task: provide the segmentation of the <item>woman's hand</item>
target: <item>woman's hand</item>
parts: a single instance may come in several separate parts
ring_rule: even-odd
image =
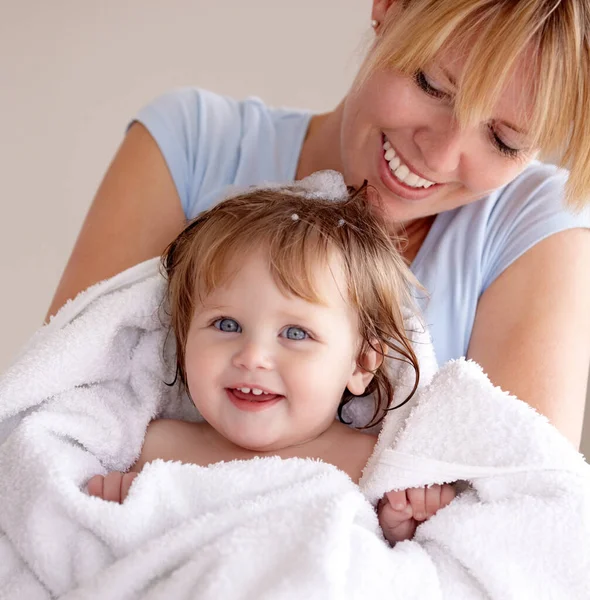
[[[454,488],[448,484],[387,492],[377,506],[379,522],[385,537],[391,544],[412,538],[418,524],[430,518],[441,508],[445,507],[454,499],[456,494]]]

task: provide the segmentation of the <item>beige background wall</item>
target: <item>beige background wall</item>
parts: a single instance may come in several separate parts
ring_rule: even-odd
[[[304,107],[319,111],[333,107],[345,92],[370,32],[370,0],[226,0],[220,3],[203,0],[102,0],[94,3],[71,0],[22,0],[15,2],[0,0],[0,290],[0,371],[6,368],[17,350],[41,322],[92,196],[135,110],[156,95],[172,87],[195,84],[238,97],[257,94],[270,104]],[[584,450],[590,456],[590,422]]]

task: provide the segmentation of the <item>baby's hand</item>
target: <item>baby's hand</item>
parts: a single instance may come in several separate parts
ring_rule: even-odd
[[[134,472],[127,473],[115,472],[110,472],[107,476],[97,475],[91,478],[87,485],[88,494],[92,496],[96,496],[105,500],[121,503],[125,500],[131,485],[138,473]]]
[[[418,524],[430,518],[440,509],[448,505],[454,498],[456,494],[454,489],[450,484],[446,484],[396,491],[387,492],[377,506],[379,522],[385,537],[391,544],[412,538]]]

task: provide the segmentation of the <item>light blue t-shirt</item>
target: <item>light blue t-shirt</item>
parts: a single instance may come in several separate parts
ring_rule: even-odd
[[[479,297],[506,268],[536,243],[556,232],[576,227],[590,227],[590,213],[575,215],[564,208],[562,202],[566,173],[552,165],[534,162],[514,181],[479,201],[438,215],[410,268],[430,294],[422,308],[432,336],[437,358],[440,363],[466,355]],[[301,149],[311,116],[310,112],[270,108],[257,98],[239,101],[197,88],[184,88],[163,95],[142,109],[135,118],[147,128],[159,146],[174,180],[187,218],[192,218],[226,195],[231,187],[243,188],[265,182],[288,182],[294,179]]]

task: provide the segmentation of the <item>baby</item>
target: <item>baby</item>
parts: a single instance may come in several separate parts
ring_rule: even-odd
[[[342,422],[342,408],[355,397],[372,395],[374,413],[366,428],[380,423],[392,403],[393,388],[385,369],[389,360],[404,360],[413,365],[418,383],[418,362],[403,326],[402,307],[411,304],[410,290],[415,283],[377,211],[368,203],[366,186],[343,200],[305,197],[296,187],[257,189],[227,200],[198,216],[170,245],[163,257],[168,283],[168,303],[177,349],[177,376],[205,421],[198,423],[161,419],[149,423],[140,457],[127,474],[116,472],[90,479],[88,493],[113,501],[123,502],[134,478],[145,464],[158,458],[206,466],[216,462],[270,456],[320,459],[346,472],[357,484],[377,439]],[[391,543],[412,537],[417,523],[426,519],[454,498],[453,488],[447,485],[390,492],[378,505],[379,518],[386,537]]]

